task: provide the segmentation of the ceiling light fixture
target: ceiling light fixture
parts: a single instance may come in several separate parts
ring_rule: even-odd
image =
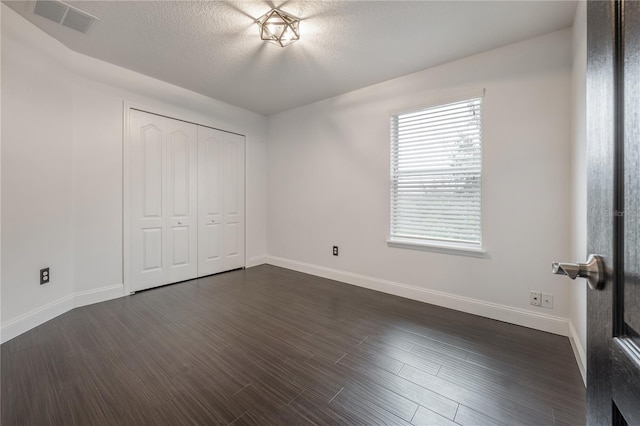
[[[278,9],[273,9],[255,21],[260,29],[260,35],[262,40],[269,41],[278,45],[284,47],[300,39],[299,30],[299,23],[300,19],[284,12]]]

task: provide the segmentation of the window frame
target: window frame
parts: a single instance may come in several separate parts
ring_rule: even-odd
[[[389,112],[388,116],[389,146],[389,195],[388,238],[386,242],[389,247],[416,250],[437,252],[441,253],[477,257],[487,257],[487,251],[485,245],[485,220],[483,196],[485,186],[484,161],[484,121],[485,116],[484,107],[485,88],[480,90],[467,91],[454,95],[434,97],[427,103],[412,106]],[[482,99],[480,109],[481,113],[480,120],[481,124],[480,133],[480,175],[481,179],[480,194],[480,240],[478,244],[423,238],[408,238],[396,237],[392,236],[393,211],[393,160],[394,140],[392,134],[392,121],[394,117],[445,105],[478,98]]]

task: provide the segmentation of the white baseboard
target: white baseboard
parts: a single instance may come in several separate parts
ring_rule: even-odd
[[[581,341],[573,324],[573,322],[569,321],[569,339],[582,377],[584,383],[587,387],[587,378],[586,374],[587,368],[587,360],[585,351]]]
[[[0,329],[0,342],[4,343],[74,308],[105,301],[119,297],[124,295],[122,284],[116,284],[95,289],[74,293],[49,303],[41,307],[26,313],[4,323]]]
[[[74,308],[73,295],[68,295],[17,317],[4,323],[0,329],[0,342],[4,343],[33,328]]]
[[[266,263],[266,256],[257,256],[249,259],[246,263],[246,268],[249,268],[261,265]]]
[[[90,290],[81,291],[74,294],[74,308],[84,306],[109,300],[124,296],[124,291],[123,284],[116,284],[112,285]]]
[[[537,313],[521,309],[428,289],[352,273],[278,257],[266,256],[266,263],[281,267],[379,291],[472,314],[564,336],[569,336],[569,321],[565,318]]]

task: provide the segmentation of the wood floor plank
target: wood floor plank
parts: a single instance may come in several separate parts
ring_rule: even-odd
[[[358,426],[368,426],[366,420],[358,417],[352,413],[347,413],[339,411],[323,398],[315,394],[311,391],[306,391],[293,401],[290,405],[297,412],[308,420],[317,425],[322,426],[340,425],[347,426],[353,425]]]
[[[568,407],[578,407],[583,405],[584,401],[572,395],[551,389],[547,392],[541,392],[542,388],[537,385],[527,381],[522,381],[516,377],[510,377],[491,371],[468,368],[463,364],[456,368],[445,366],[438,372],[437,376],[447,381],[478,392],[488,392],[538,411],[546,411],[550,413],[552,405],[556,403],[561,403]]]
[[[282,425],[286,424],[305,425],[312,425],[313,423],[292,409],[289,404],[285,404],[280,401],[266,389],[258,385],[250,384],[231,398],[247,411],[241,418],[245,418],[244,423],[251,419],[255,420],[260,419],[260,424],[265,424]]]
[[[406,421],[386,410],[381,406],[374,403],[349,389],[344,388],[332,401],[331,405],[351,414],[356,417],[365,421],[368,425],[391,426],[408,426],[411,424]]]
[[[395,359],[387,352],[380,350],[372,349],[369,345],[364,345],[361,347],[350,351],[345,355],[359,360],[364,363],[366,363],[394,374],[396,374],[401,370],[404,365],[403,361],[396,358],[403,358],[398,355]],[[431,366],[436,373],[439,369],[439,365],[435,366]]]
[[[422,386],[403,377],[395,375],[368,363],[362,359],[348,355],[337,363],[361,374],[368,379],[404,397],[409,400],[426,407],[439,414],[449,419],[453,419],[457,408],[458,403],[454,400],[426,387]],[[409,366],[406,366],[399,372],[401,373]]]
[[[478,411],[504,422],[510,424],[553,425],[553,420],[551,409],[542,411],[531,408],[513,401],[501,394],[497,394],[487,389],[480,391],[455,384],[410,366],[405,366],[398,375],[427,389],[439,392],[450,399],[473,408]]]
[[[318,359],[314,358],[304,363],[310,367],[308,371],[313,372],[315,381],[321,383],[335,383],[328,393],[314,392],[319,395],[323,395],[327,401],[331,400],[340,390],[356,394],[372,403],[377,405],[406,421],[410,421],[417,408],[417,404],[377,383],[366,376],[353,369],[349,369],[338,363],[332,363],[322,359]],[[317,383],[311,383],[310,389],[314,391],[318,387]]]
[[[538,358],[522,358],[517,357],[506,359],[501,355],[492,354],[488,350],[486,354],[470,354],[467,360],[470,363],[475,364],[496,371],[500,371],[515,377],[520,377],[524,380],[539,381],[551,389],[561,389],[576,395],[580,395],[582,399],[586,399],[586,392],[577,365],[573,365],[565,363],[564,369],[546,367],[536,368],[539,363],[538,359],[547,359],[543,356]]]
[[[561,404],[554,404],[553,411],[554,421],[557,426],[580,426],[586,424],[586,418],[583,410],[581,407],[573,409],[570,409],[560,405]]]
[[[574,376],[573,380],[563,376],[536,373],[534,363],[528,369],[518,368],[511,364],[501,363],[479,363],[469,360],[462,360],[442,354],[421,346],[416,345],[413,352],[432,362],[440,362],[443,366],[439,374],[442,378],[447,372],[467,377],[472,376],[484,379],[494,376],[496,380],[507,380],[511,378],[517,378],[514,386],[521,386],[525,388],[532,388],[547,389],[547,392],[536,393],[550,400],[565,399],[568,395],[568,399],[585,402],[585,388]]]
[[[382,354],[385,357],[395,360],[403,365],[407,364],[431,373],[432,374],[437,374],[441,367],[441,364],[423,356],[403,349],[371,340],[367,340],[362,343],[357,353],[370,359],[372,355],[378,355]],[[395,371],[387,370],[397,373],[399,369]]]
[[[456,426],[456,423],[433,412],[423,407],[419,407],[410,423],[416,426]]]
[[[228,426],[256,426],[269,425],[270,423],[265,419],[254,413],[250,411],[247,411],[240,417]]]
[[[498,421],[488,416],[467,407],[461,404],[459,407],[457,414],[456,412],[455,422],[463,426],[506,426],[506,424]]]
[[[384,347],[390,347],[397,348],[403,350],[407,352],[411,352],[416,345],[410,341],[399,338],[388,336],[389,335],[372,334],[365,340],[361,343],[367,343],[375,346]]]
[[[257,386],[266,389],[281,402],[287,404],[303,392],[304,389],[288,380],[284,377],[279,375],[275,366],[266,366],[252,359],[251,355],[238,351],[230,350],[220,355],[229,364],[235,366],[235,369]]]
[[[1,345],[0,421],[3,425],[162,425],[255,424],[278,425],[453,425],[584,425],[585,390],[567,338],[545,333],[272,266],[264,265],[141,292],[132,296],[74,309]]]
[[[358,396],[361,399],[366,400],[386,410],[405,421],[410,422],[417,409],[418,405],[411,401],[394,392],[376,384],[361,378],[360,379],[348,382],[343,392],[351,393]]]

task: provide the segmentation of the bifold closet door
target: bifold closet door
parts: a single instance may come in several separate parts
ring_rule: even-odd
[[[245,141],[243,136],[199,126],[198,131],[198,238],[198,276],[204,276],[233,269],[244,267],[245,220],[244,215],[245,183]]]
[[[160,285],[196,278],[197,272],[197,125],[134,110],[130,110],[129,158],[130,218],[130,244],[131,290],[135,291]]]

